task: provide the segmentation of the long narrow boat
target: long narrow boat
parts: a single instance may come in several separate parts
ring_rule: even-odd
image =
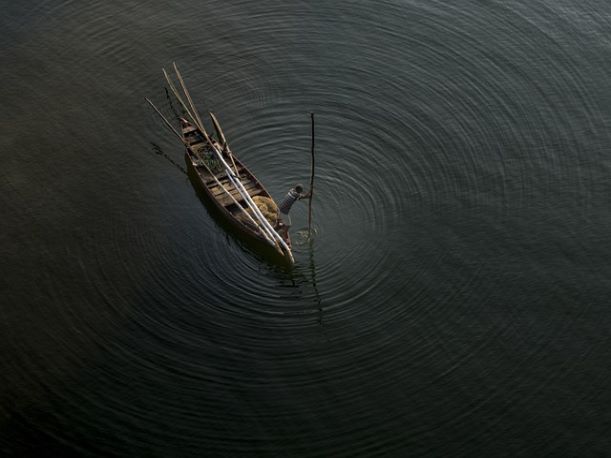
[[[272,248],[262,229],[253,217],[245,198],[232,182],[226,170],[221,168],[213,150],[213,146],[220,151],[226,161],[236,165],[232,170],[241,182],[250,197],[264,210],[266,205],[273,211],[265,211],[265,215],[271,215],[269,219],[272,226],[283,239],[290,250],[288,251],[274,247],[273,251],[289,262],[294,262],[290,251],[291,243],[288,227],[282,219],[273,198],[257,178],[239,159],[228,152],[227,147],[211,136],[209,138],[213,145],[209,143],[200,129],[184,118],[180,118],[182,134],[186,148],[186,163],[199,188],[204,191],[206,196],[230,225],[242,235],[256,243],[261,248]],[[211,116],[219,138],[225,140],[216,119]]]
[[[194,104],[176,64],[174,69],[182,90],[182,96],[167,72],[163,69],[164,75],[170,89],[180,104],[187,117],[178,118],[181,129],[181,134],[148,98],[147,101],[159,115],[170,129],[186,147],[186,160],[190,176],[194,177],[195,186],[202,190],[211,203],[218,209],[225,220],[242,235],[266,248],[290,263],[294,262],[288,230],[289,226],[283,221],[277,205],[258,179],[232,153],[219,123],[214,114],[209,113],[217,138],[208,133]]]

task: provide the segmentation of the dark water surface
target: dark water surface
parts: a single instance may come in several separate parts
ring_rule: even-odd
[[[611,451],[611,282],[610,275],[611,5],[608,1],[278,1],[3,1],[0,16],[1,291],[0,324],[0,454],[75,456],[404,456],[603,455]],[[160,68],[178,62],[199,107],[216,111],[234,150],[278,198],[309,174],[309,111],[317,113],[318,190],[315,205],[316,237],[311,247],[303,238],[307,207],[300,203],[293,215],[297,265],[291,272],[267,264],[220,228],[207,212],[184,172],[183,151],[142,100],[148,95],[169,114]]]

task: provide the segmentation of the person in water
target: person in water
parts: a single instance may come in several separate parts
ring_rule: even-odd
[[[295,202],[298,200],[311,198],[311,190],[305,193],[302,185],[298,183],[295,187],[291,188],[283,199],[278,205],[279,212],[286,217],[287,223],[279,222],[278,224],[278,228],[283,231],[288,231],[288,228],[292,225],[291,220],[289,214],[290,210]]]
[[[311,196],[311,192],[303,193],[303,187],[301,184],[297,184],[294,188],[290,189],[278,206],[280,212],[283,214],[288,216],[291,208],[296,201],[301,199],[310,198]]]

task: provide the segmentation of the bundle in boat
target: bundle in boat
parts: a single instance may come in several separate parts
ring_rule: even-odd
[[[274,201],[274,200],[269,197],[257,195],[251,198],[255,204],[270,224],[274,226],[276,225],[279,217],[279,212],[278,207]],[[252,209],[248,208],[247,210],[252,217],[253,214]]]

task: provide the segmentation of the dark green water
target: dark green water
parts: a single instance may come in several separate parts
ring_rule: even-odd
[[[611,211],[611,3],[600,1],[344,1],[110,1],[102,2],[47,1],[3,2],[0,17],[0,206],[0,351],[0,454],[22,456],[603,456],[611,450],[611,333]],[[306,205],[299,204],[293,215],[297,265],[291,272],[269,265],[221,229],[208,213],[184,173],[183,151],[143,101],[148,95],[169,114],[160,68],[177,61],[199,107],[217,113],[235,153],[253,170],[277,199],[309,174],[309,111],[317,114],[318,175],[315,214],[316,237],[311,247],[299,234],[306,224]]]

